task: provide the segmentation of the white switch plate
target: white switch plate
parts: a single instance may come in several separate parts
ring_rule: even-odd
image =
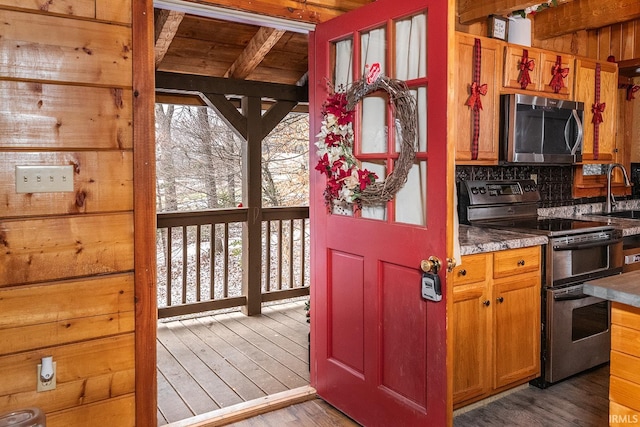
[[[71,165],[68,166],[16,166],[16,193],[73,192],[74,188],[73,178],[74,169]]]
[[[42,364],[37,364],[37,392],[42,392],[46,391],[55,390],[57,385],[57,363],[53,361],[53,376],[51,380],[45,382],[41,381],[41,372]]]

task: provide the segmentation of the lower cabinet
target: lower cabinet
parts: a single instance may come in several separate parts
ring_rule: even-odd
[[[626,425],[640,425],[640,308],[613,302],[611,312],[611,350],[609,399],[610,397],[609,420],[611,426]]]
[[[451,324],[453,329],[453,395],[454,409],[526,382],[540,374],[540,299],[541,293],[540,246],[496,252],[463,256],[462,263],[452,272],[453,294],[453,307]]]

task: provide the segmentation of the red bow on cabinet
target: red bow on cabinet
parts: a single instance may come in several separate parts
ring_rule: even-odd
[[[526,89],[531,82],[531,78],[530,77],[529,72],[534,70],[535,65],[534,60],[530,60],[528,57],[528,50],[523,49],[523,55],[519,65],[520,73],[518,80],[520,84],[522,89]]]
[[[557,56],[556,63],[552,67],[552,73],[553,77],[549,85],[552,87],[555,93],[559,93],[561,89],[565,86],[563,79],[567,77],[569,72],[569,68],[562,68],[562,61],[561,56]]]
[[[487,84],[478,85],[478,82],[472,82],[470,89],[470,96],[465,104],[475,110],[482,110],[482,105],[480,95],[485,96],[487,92]]]
[[[629,101],[635,99],[634,93],[640,90],[640,86],[631,84],[626,87],[627,93],[626,99]]]
[[[606,105],[605,103],[599,103],[597,102],[593,104],[592,108],[593,116],[592,123],[597,124],[602,123],[603,121],[602,113],[604,112]]]

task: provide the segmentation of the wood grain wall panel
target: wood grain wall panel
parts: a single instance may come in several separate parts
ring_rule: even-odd
[[[133,333],[118,336],[76,343],[0,357],[0,375],[3,379],[4,386],[0,398],[0,414],[17,407],[37,406],[48,412],[71,408],[75,406],[125,395],[134,391],[134,354],[135,350]],[[36,392],[36,381],[35,374],[37,366],[43,356],[52,356],[57,365],[57,389],[41,393]],[[91,425],[110,425],[98,423]]]
[[[621,49],[620,56],[615,58],[636,58],[635,53],[635,39],[636,25],[638,21],[631,21],[621,25]]]
[[[132,82],[131,39],[131,29],[127,27],[64,17],[25,13],[9,10],[0,10],[0,22],[6,23],[0,27],[0,75],[10,78],[29,79],[124,87],[131,87]]]
[[[20,212],[21,216],[56,215],[105,212],[130,211],[133,206],[133,153],[129,151],[56,152],[0,152],[0,163],[5,166],[0,171],[0,212]],[[15,167],[21,165],[74,165],[74,192],[16,193],[15,189],[16,181]]]
[[[96,17],[98,20],[102,20],[126,24],[131,24],[132,20],[131,7],[131,2],[136,0],[94,0],[96,3]]]
[[[46,12],[65,15],[69,15],[87,18],[95,18],[96,0],[58,0],[54,1],[38,0],[0,0],[0,6],[7,6],[42,12]]]
[[[588,35],[588,57],[600,60],[606,60],[608,56],[613,55],[617,61],[640,58],[640,20],[633,20],[624,23],[587,31]]]
[[[133,310],[133,275],[129,273],[47,283],[9,288],[0,288],[0,331],[15,327],[41,324],[61,320],[84,317],[99,314],[122,312]],[[5,353],[0,350],[0,355]]]
[[[88,87],[50,84],[35,82],[27,82],[0,80],[0,97],[3,101],[0,105],[0,132],[3,136],[0,140],[0,149],[45,149],[72,150],[103,149],[126,150],[132,149],[132,89]]]
[[[41,285],[0,288],[0,354],[8,354],[85,340],[93,338],[134,332],[134,294],[132,273],[111,276],[68,281]]]
[[[44,218],[21,220],[0,220],[0,245],[3,255],[0,259],[0,271],[4,272],[0,277],[0,286],[6,286],[56,280],[68,278],[129,271],[133,269],[133,218],[131,213]]]
[[[48,426],[135,425],[136,344],[135,317],[133,142],[132,0],[0,0],[0,98],[0,217],[0,413],[34,405],[46,411]],[[15,165],[74,165],[74,192],[21,194],[15,192]],[[52,356],[57,366],[57,389],[40,393],[36,391],[36,366],[44,356]]]
[[[47,418],[47,427],[87,427],[87,420],[97,421],[102,426],[132,427],[136,425],[134,416],[135,402],[133,395],[127,395],[119,398],[80,407],[73,411],[69,410],[49,414]]]

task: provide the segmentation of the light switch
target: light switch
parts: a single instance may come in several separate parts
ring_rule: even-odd
[[[74,167],[70,165],[68,166],[16,166],[16,193],[64,192],[74,192]]]

